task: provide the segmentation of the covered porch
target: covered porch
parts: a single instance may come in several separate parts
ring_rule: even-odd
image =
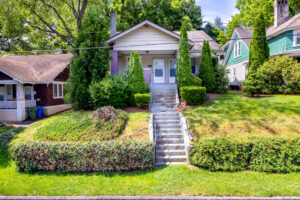
[[[36,101],[34,98],[34,86],[29,84],[22,84],[18,82],[13,80],[9,81],[2,81],[4,80],[0,81],[0,120],[7,121],[22,121],[26,119],[26,108],[31,107],[35,107],[36,105]]]

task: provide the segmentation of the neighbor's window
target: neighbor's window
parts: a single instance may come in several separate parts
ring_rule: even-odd
[[[295,30],[294,39],[294,46],[300,46],[300,30],[296,31]]]
[[[56,98],[63,98],[63,84],[53,84],[53,97]]]
[[[192,73],[195,74],[196,72],[196,60],[197,59],[193,58],[191,60],[191,65]]]
[[[5,87],[4,86],[0,86],[0,101],[4,101],[5,89]]]
[[[26,100],[33,100],[33,87],[29,86],[28,87],[24,87],[24,95]]]
[[[237,41],[234,45],[234,58],[236,58],[240,56],[241,56],[241,42],[239,41],[238,43]]]

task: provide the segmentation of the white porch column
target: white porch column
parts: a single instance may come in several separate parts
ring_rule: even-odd
[[[17,100],[16,98],[17,104],[17,120],[20,121],[24,121],[26,117],[25,102],[24,91],[23,84],[18,83],[16,84],[17,88],[16,86],[17,93],[16,91],[17,95]]]

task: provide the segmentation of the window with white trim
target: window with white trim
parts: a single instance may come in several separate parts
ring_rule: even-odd
[[[296,30],[298,31],[294,31],[294,46],[300,46],[300,30]]]
[[[0,101],[4,101],[5,95],[5,87],[4,86],[0,86]]]
[[[241,42],[239,41],[240,42],[236,42],[234,45],[234,58],[240,57],[241,55]]]
[[[26,100],[34,100],[33,87],[31,86],[25,86],[24,89],[24,96]]]
[[[55,84],[57,83],[53,84],[53,97],[56,98],[63,98],[64,95],[63,90],[63,84]]]

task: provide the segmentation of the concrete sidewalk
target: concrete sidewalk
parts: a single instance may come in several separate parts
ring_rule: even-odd
[[[300,197],[209,197],[201,196],[197,197],[179,196],[168,196],[162,197],[156,196],[158,197],[150,196],[65,196],[67,197],[53,196],[49,197],[45,196],[0,196],[0,200],[300,200]]]

